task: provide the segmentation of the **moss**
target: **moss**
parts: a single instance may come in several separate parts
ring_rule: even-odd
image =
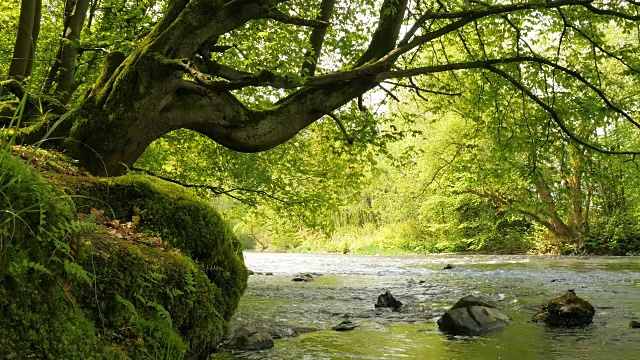
[[[194,354],[203,354],[214,347],[227,330],[227,326],[245,289],[248,275],[243,259],[241,245],[220,216],[209,204],[179,186],[143,176],[127,176],[105,179],[89,177],[61,177],[57,181],[66,185],[79,211],[88,213],[91,208],[104,209],[106,215],[125,221],[131,221],[133,216],[140,216],[139,230],[154,236],[160,236],[167,248],[178,249],[187,256],[175,257],[174,252],[153,255],[144,247],[122,244],[101,252],[102,265],[108,267],[110,283],[103,290],[99,284],[99,293],[127,295],[127,299],[135,295],[135,289],[146,286],[155,274],[161,274],[162,283],[185,293],[181,287],[187,273],[183,270],[188,267],[202,289],[208,280],[212,289],[204,291],[201,298],[180,299],[175,305],[168,297],[167,286],[160,287],[165,293],[161,294],[150,288],[145,293],[166,308],[172,316],[175,326]],[[167,274],[162,268],[178,270]],[[197,313],[192,307],[196,305],[200,308]],[[165,262],[173,264],[169,266]]]
[[[569,290],[564,294],[552,299],[542,305],[541,310],[536,313],[531,320],[534,322],[544,322],[551,326],[566,327],[570,327],[590,324],[595,313],[594,307],[587,301],[577,296],[574,290]]]
[[[73,292],[82,308],[87,310],[93,320],[107,329],[134,329],[125,335],[122,331],[104,334],[112,342],[126,350],[131,358],[140,358],[145,351],[150,353],[166,348],[171,348],[180,353],[186,346],[181,344],[182,339],[189,348],[189,357],[203,358],[213,351],[227,329],[228,319],[223,318],[218,311],[221,305],[217,300],[223,296],[221,289],[211,282],[198,264],[178,251],[171,251],[144,243],[121,239],[103,230],[90,236],[89,252],[79,261],[83,267],[95,271],[95,283],[94,288],[79,282]],[[127,346],[130,339],[141,339],[144,344],[137,344],[132,350]],[[131,351],[139,355],[133,356]]]
[[[137,213],[141,218],[139,228],[162,238],[166,246],[178,249],[189,256],[201,265],[213,283],[222,289],[225,295],[219,300],[223,306],[219,310],[224,318],[230,318],[246,286],[247,272],[243,261],[241,244],[218,213],[210,205],[182,187],[145,176],[125,176],[107,179],[88,177],[65,180],[69,192],[76,195],[74,199],[79,212],[88,212],[90,208],[104,209],[106,215],[122,220],[130,221]]]
[[[0,356],[82,359],[206,358],[225,334],[231,317],[246,286],[247,276],[239,243],[213,208],[183,188],[144,177],[124,177],[112,179],[99,179],[83,175],[79,169],[74,171],[68,159],[51,154],[14,148],[17,157],[0,151],[0,205],[9,211],[0,212],[1,267],[0,272]],[[149,238],[120,236],[113,229],[102,226],[85,227],[83,232],[57,231],[68,227],[74,216],[74,201],[80,211],[88,212],[90,207],[107,209],[106,213],[125,221],[137,214],[143,218],[138,228],[150,236],[162,235],[165,242],[148,242]],[[79,265],[90,274],[93,283],[80,281],[63,266],[65,257],[60,251],[60,238],[81,240],[74,252]],[[27,162],[46,172],[47,182],[24,162]]]
[[[70,303],[60,288],[48,288],[44,286],[20,286],[16,289],[9,290],[7,286],[1,286],[0,291],[0,311],[2,315],[0,319],[0,358],[11,355],[19,359],[33,358],[44,359],[92,359],[98,350],[93,322],[87,319],[81,311]]]
[[[19,102],[18,100],[12,100],[8,101],[0,101],[0,126],[4,125],[8,125],[14,117],[16,109],[18,108]]]
[[[90,358],[97,350],[94,325],[73,304],[71,298],[67,297],[60,284],[68,279],[63,265],[60,247],[61,230],[67,232],[73,213],[73,203],[58,189],[45,181],[19,158],[2,151],[0,157],[0,235],[0,329],[0,357],[9,356],[20,358],[58,358],[81,359]]]
[[[50,240],[58,228],[68,223],[73,214],[73,203],[58,189],[45,181],[32,169],[24,164],[22,160],[5,152],[0,152],[0,210],[0,248],[0,279],[7,274],[9,259],[20,254],[27,257],[29,261],[43,264],[49,261],[56,247]]]

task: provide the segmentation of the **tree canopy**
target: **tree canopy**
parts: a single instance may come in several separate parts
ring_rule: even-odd
[[[487,143],[464,145],[484,150],[477,154],[490,162],[500,161],[499,170],[484,172],[466,167],[475,174],[493,174],[484,183],[508,181],[501,174],[525,174],[536,179],[518,189],[469,188],[465,190],[503,207],[515,201],[519,191],[533,191],[548,204],[544,213],[524,206],[517,210],[552,230],[562,228],[550,202],[567,188],[584,189],[582,178],[568,169],[597,172],[598,162],[580,160],[593,153],[627,156],[619,161],[634,160],[639,151],[634,138],[639,126],[636,81],[639,74],[640,3],[629,0],[416,1],[396,0],[350,2],[335,0],[143,0],[10,0],[1,6],[8,25],[0,30],[0,50],[9,61],[0,62],[0,70],[8,76],[2,83],[5,98],[30,96],[32,106],[19,136],[32,143],[48,135],[47,144],[65,149],[87,170],[99,175],[116,175],[133,168],[192,181],[196,172],[207,189],[227,194],[246,187],[237,182],[225,188],[223,178],[247,178],[246,168],[260,169],[248,176],[270,186],[254,188],[258,194],[279,193],[282,203],[295,203],[296,199],[283,199],[295,189],[308,189],[305,200],[330,201],[330,197],[319,198],[321,178],[331,178],[334,198],[346,197],[350,189],[366,183],[367,171],[355,166],[376,163],[374,153],[387,151],[384,143],[425,130],[422,124],[455,111],[462,120],[454,130],[485,132]],[[584,199],[562,223],[581,227],[586,209]],[[296,137],[278,152],[252,156],[230,156],[213,142],[237,152],[259,153],[281,145]],[[425,102],[423,113],[411,114],[406,105],[391,108],[389,101]],[[190,166],[178,149],[201,149],[200,165]],[[296,158],[301,150],[321,161],[309,171]],[[412,119],[399,126],[401,117]]]

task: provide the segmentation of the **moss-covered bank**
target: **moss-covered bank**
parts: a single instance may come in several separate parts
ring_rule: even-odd
[[[67,192],[74,195],[73,199],[79,212],[89,212],[91,208],[103,209],[106,215],[122,221],[131,221],[135,216],[139,216],[139,230],[151,235],[160,237],[167,248],[176,248],[196,261],[223,294],[217,297],[220,314],[227,319],[232,315],[246,285],[247,273],[242,256],[242,246],[218,213],[208,204],[180,186],[145,176],[126,176],[110,178],[76,177],[63,176],[58,178]]]
[[[58,167],[42,166],[46,170],[56,170],[44,174],[47,181],[16,157],[0,152],[0,187],[2,191],[0,277],[0,356],[73,359],[154,359],[207,358],[224,335],[231,317],[246,286],[247,274],[239,243],[213,208],[186,190],[177,186],[138,176],[102,179],[85,176],[72,176]],[[74,212],[92,214],[77,217]]]

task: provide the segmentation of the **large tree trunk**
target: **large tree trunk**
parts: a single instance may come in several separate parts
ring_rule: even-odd
[[[234,97],[229,88],[217,88],[204,82],[184,80],[185,72],[198,79],[200,74],[191,60],[203,45],[243,25],[248,21],[265,17],[277,1],[233,1],[224,3],[213,0],[190,1],[188,6],[183,5],[188,1],[172,1],[163,19],[142,42],[118,67],[108,63],[79,111],[74,113],[75,123],[67,146],[86,169],[98,175],[110,176],[120,174],[133,164],[153,141],[170,131],[178,129],[190,129],[200,132],[226,147],[239,151],[252,152],[267,150],[290,139],[306,126],[371,89],[379,82],[373,73],[363,73],[353,77],[333,76],[320,86],[304,86],[269,109],[260,111],[249,109]],[[401,21],[404,11],[396,16]]]
[[[9,77],[21,80],[30,76],[33,58],[35,51],[37,39],[39,33],[42,1],[40,0],[22,0],[21,5],[18,32],[14,49],[13,57],[9,69]]]

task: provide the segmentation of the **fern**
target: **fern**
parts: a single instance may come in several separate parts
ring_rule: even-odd
[[[93,280],[90,273],[88,272],[82,267],[79,264],[65,260],[64,263],[64,268],[66,272],[70,277],[74,278],[74,277],[86,283],[91,286],[93,285]]]
[[[135,306],[129,301],[125,299],[119,295],[116,295],[116,301],[124,306],[129,312],[133,317],[138,318],[138,313],[136,310]]]
[[[170,313],[160,304],[154,301],[152,301],[147,304],[150,307],[155,309],[158,313],[160,317],[170,325],[173,325]]]

